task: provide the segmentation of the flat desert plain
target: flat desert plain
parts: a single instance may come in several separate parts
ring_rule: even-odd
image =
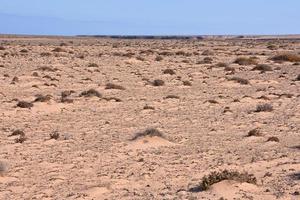
[[[272,39],[262,38],[208,38],[201,40],[118,39],[78,37],[29,37],[1,36],[0,43],[0,200],[25,199],[157,199],[271,199],[300,199],[300,40],[293,38]]]

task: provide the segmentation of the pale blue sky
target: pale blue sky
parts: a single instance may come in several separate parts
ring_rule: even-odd
[[[300,0],[0,0],[0,33],[25,34],[66,35],[76,35],[80,34],[105,35],[204,35],[233,34],[237,35],[242,34],[300,34]]]

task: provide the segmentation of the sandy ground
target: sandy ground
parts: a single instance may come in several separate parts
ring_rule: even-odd
[[[149,199],[300,199],[300,81],[295,80],[300,71],[300,66],[293,62],[274,63],[270,58],[280,52],[300,53],[300,42],[284,40],[259,41],[238,39],[234,40],[126,40],[75,38],[12,38],[0,38],[0,70],[0,165],[0,199]],[[226,180],[212,185],[209,190],[196,192],[189,189],[200,183],[203,177],[213,171],[219,171],[225,169],[254,174],[257,180],[256,184]],[[257,63],[270,65],[273,70],[263,73],[251,69],[256,65],[240,65],[232,63],[239,56],[257,57]],[[141,137],[135,140],[131,140],[136,133],[149,128],[157,128],[165,137]],[[267,103],[273,106],[273,110],[268,112],[255,112],[257,104]],[[102,97],[86,97],[79,94],[90,89],[96,89]],[[21,135],[9,136],[16,130],[24,131],[26,140],[22,143],[16,141]],[[230,76],[247,79],[249,84],[241,84],[230,80]],[[17,106],[20,101],[33,102],[32,108],[22,108]],[[125,89],[106,89],[106,83],[115,83]],[[248,132],[256,128],[261,132],[260,136],[247,137]],[[43,102],[34,101],[37,95],[51,95]],[[152,86],[152,80],[161,79],[165,84],[161,86]],[[62,91],[72,91],[68,97],[61,98]],[[56,139],[50,139],[50,135],[56,131],[60,136]],[[173,75],[162,73],[166,69],[175,70]],[[227,68],[215,65],[221,62],[228,64]],[[271,137],[277,137],[279,141],[267,141]],[[276,47],[268,48],[271,44]]]

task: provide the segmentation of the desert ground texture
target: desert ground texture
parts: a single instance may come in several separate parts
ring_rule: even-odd
[[[300,41],[295,38],[211,38],[182,40],[89,38],[85,37],[28,37],[0,36],[0,200],[25,199],[84,199],[88,200],[109,199],[251,199],[271,200],[276,199],[300,199]]]

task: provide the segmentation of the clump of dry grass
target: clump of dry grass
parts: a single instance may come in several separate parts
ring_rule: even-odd
[[[0,176],[3,176],[8,170],[7,162],[6,164],[4,161],[0,161]]]
[[[262,136],[262,135],[261,131],[257,128],[250,130],[247,135],[247,137],[252,137],[253,136],[257,137]]]
[[[267,140],[267,142],[271,142],[269,141],[275,142],[279,142],[279,138],[277,137],[271,136],[273,137],[269,137]]]
[[[164,81],[159,79],[155,79],[152,83],[153,86],[162,86],[166,83]]]
[[[206,56],[210,56],[214,55],[214,52],[213,52],[209,50],[204,50],[202,53],[202,55]]]
[[[61,102],[64,103],[72,103],[73,101],[73,99],[69,99],[69,97],[72,93],[76,93],[72,90],[65,90],[67,91],[62,91],[61,94]]]
[[[186,86],[192,86],[192,83],[191,82],[186,80],[187,81],[182,81],[183,85]]]
[[[223,69],[226,71],[234,72],[235,70],[235,68],[233,67],[227,66]]]
[[[131,139],[132,141],[142,137],[147,137],[145,136],[152,137],[160,137],[164,138],[165,136],[158,130],[154,128],[149,128],[145,130],[144,131],[135,133],[133,137]]]
[[[33,103],[24,101],[20,101],[17,103],[17,107],[24,108],[29,108],[33,107]]]
[[[226,63],[220,62],[215,65],[215,66],[219,68],[224,68],[228,66],[228,64]]]
[[[286,53],[281,53],[283,54],[279,54],[272,57],[271,60],[275,61],[276,62],[300,62],[300,56],[296,54]]]
[[[18,130],[14,130],[8,137],[14,136],[23,135],[25,136],[25,134],[22,130],[16,129]]]
[[[176,95],[168,95],[164,98],[167,99],[179,99],[180,97]]]
[[[262,71],[260,72],[272,71],[272,67],[266,64],[259,64],[255,66],[252,70],[253,71]]]
[[[258,64],[257,61],[257,59],[253,57],[248,58],[246,57],[240,57],[238,58],[233,62],[240,65],[254,65]]]
[[[87,97],[91,97],[95,96],[96,97],[101,98],[102,96],[97,90],[93,89],[88,89],[90,90],[84,91],[79,95],[82,96]]]
[[[234,81],[243,85],[246,85],[250,83],[247,79],[242,78],[238,77],[234,77],[230,78],[227,80]]]
[[[126,89],[122,86],[112,83],[107,83],[105,87],[105,89],[113,89],[120,90],[124,90]]]
[[[256,108],[255,112],[269,112],[273,111],[273,106],[271,104],[265,103],[263,104],[258,104]]]
[[[43,52],[39,54],[41,55],[39,56],[46,57],[51,56],[51,53],[47,52]]]
[[[199,185],[190,189],[189,191],[192,192],[199,192],[204,191],[209,189],[212,185],[225,180],[231,180],[239,182],[245,182],[253,184],[256,184],[257,180],[254,176],[253,174],[248,174],[250,173],[246,172],[241,173],[237,171],[232,171],[224,170],[220,172],[213,171],[215,172],[212,172],[208,175],[203,177],[202,180]]]
[[[97,68],[99,66],[95,63],[90,63],[89,62],[88,67],[93,67]]]
[[[22,143],[26,141],[27,139],[24,133],[23,135],[19,135],[19,137],[15,139],[15,143]]]
[[[58,140],[60,136],[59,132],[57,131],[53,131],[53,132],[49,134],[51,140],[52,139]]]
[[[162,61],[163,59],[163,57],[159,55],[155,57],[155,61]]]
[[[34,102],[46,102],[50,101],[52,96],[50,95],[44,95],[39,94],[37,95],[36,96],[36,100],[35,98]]]
[[[24,49],[20,50],[20,53],[28,53],[28,50],[27,49]]]
[[[146,105],[142,108],[145,110],[154,110],[156,109],[152,106]]]
[[[66,50],[60,47],[57,47],[53,49],[52,52],[66,52]]]
[[[170,68],[163,70],[163,74],[175,75],[176,74],[174,70],[172,69],[168,69]]]

